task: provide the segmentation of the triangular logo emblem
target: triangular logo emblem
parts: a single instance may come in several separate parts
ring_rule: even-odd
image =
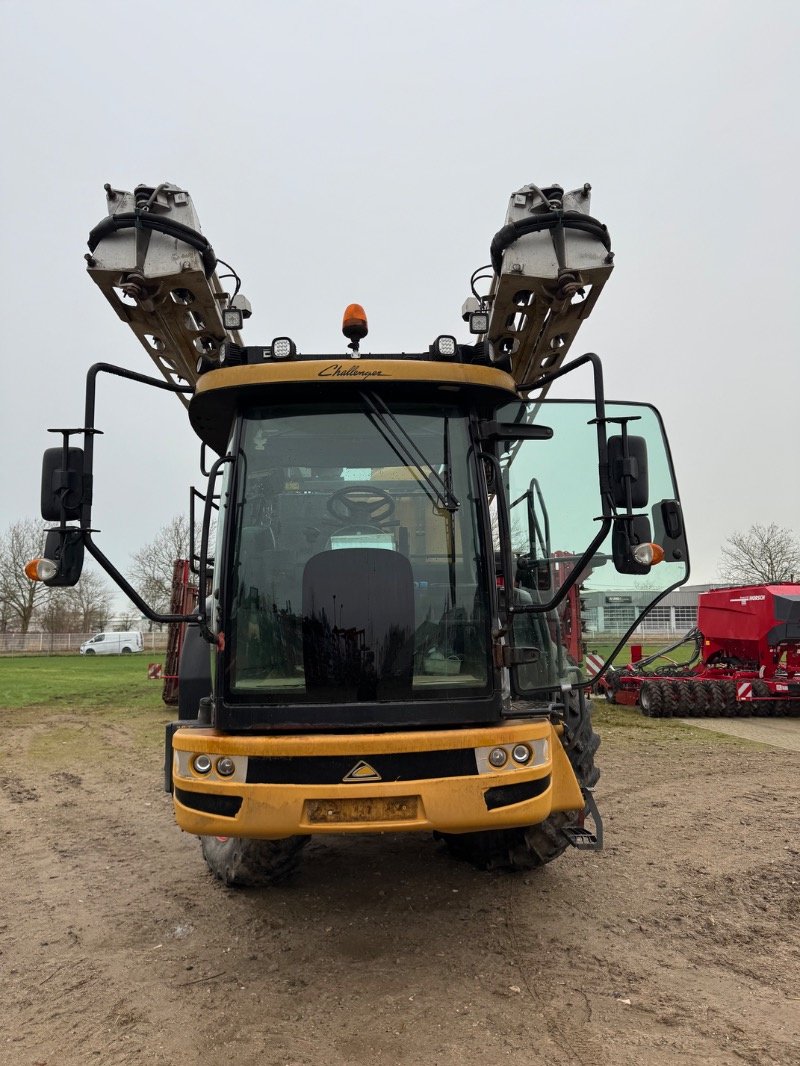
[[[364,761],[360,761],[342,778],[343,782],[382,781],[381,775],[369,764]]]

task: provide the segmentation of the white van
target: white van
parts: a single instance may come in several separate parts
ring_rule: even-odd
[[[107,632],[99,633],[80,646],[80,654],[84,655],[107,654],[127,654],[143,651],[142,633],[138,631],[130,631],[128,632]]]

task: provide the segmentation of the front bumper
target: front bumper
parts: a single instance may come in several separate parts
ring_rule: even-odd
[[[537,824],[556,811],[583,810],[585,800],[556,730],[548,720],[539,719],[498,727],[463,730],[360,735],[264,736],[227,735],[212,729],[178,728],[171,739],[175,818],[182,829],[193,834],[276,839],[297,834],[416,831],[465,832]],[[456,757],[472,763],[472,751],[477,752],[474,770],[467,774],[407,778],[409,760],[436,767],[439,751],[442,765]],[[519,743],[529,744],[534,755],[531,766],[508,763],[498,770],[489,764],[485,753],[499,745],[510,751]],[[192,763],[198,754],[209,755],[213,766],[221,755],[230,757],[237,768],[229,778],[196,772]],[[404,780],[374,779],[370,758],[381,766],[406,765]],[[329,781],[331,766],[339,766],[342,758],[351,768],[345,780]],[[276,780],[254,783],[247,776],[270,776],[262,770],[254,774],[255,766],[273,768]],[[302,765],[303,783],[285,783],[291,767]],[[314,782],[315,759],[327,775],[325,783]]]

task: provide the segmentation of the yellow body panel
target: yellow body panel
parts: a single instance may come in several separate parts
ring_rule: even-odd
[[[481,365],[407,359],[342,359],[320,359],[273,361],[262,364],[225,367],[207,372],[197,381],[196,392],[197,396],[216,390],[263,384],[282,384],[300,382],[356,382],[405,381],[438,382],[457,385],[474,385],[505,390],[516,396],[518,391],[513,377],[504,371]]]
[[[537,824],[555,811],[582,810],[585,801],[556,729],[548,720],[538,719],[499,727],[451,731],[430,731],[384,734],[286,736],[232,736],[209,729],[178,729],[173,736],[173,772],[175,789],[243,799],[238,814],[233,818],[199,811],[174,800],[176,819],[182,830],[199,835],[281,838],[295,834],[435,830],[453,833]],[[411,781],[366,780],[356,783],[320,784],[248,784],[241,780],[210,779],[193,771],[187,758],[179,759],[179,753],[260,757],[346,755],[357,765],[360,756],[510,745],[524,741],[541,743],[547,757],[534,766],[492,769],[470,776],[433,778]],[[548,778],[549,783],[539,796],[488,811],[484,797],[488,789]]]

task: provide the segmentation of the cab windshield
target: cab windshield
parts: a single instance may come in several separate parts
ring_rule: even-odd
[[[234,699],[279,703],[332,703],[424,700],[485,695],[489,684],[488,580],[482,572],[478,503],[466,416],[461,408],[438,405],[393,405],[391,409],[369,395],[351,404],[260,407],[244,415],[239,452],[231,591],[229,693]]]

